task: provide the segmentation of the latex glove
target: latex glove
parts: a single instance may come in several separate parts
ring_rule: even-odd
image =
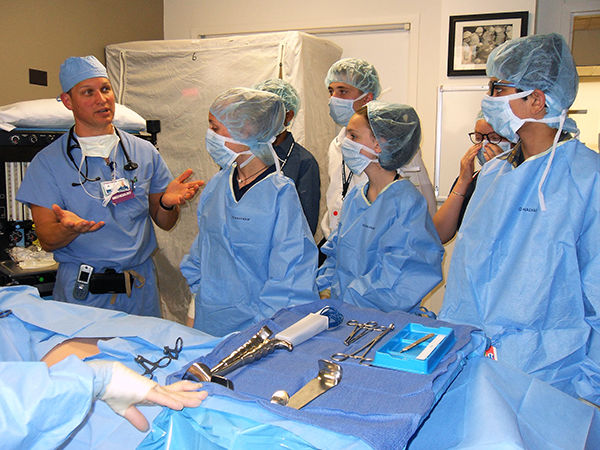
[[[134,372],[119,362],[111,361],[94,360],[85,363],[94,370],[94,398],[104,401],[114,411],[125,418],[140,431],[147,431],[148,423],[145,417],[134,405],[139,404],[151,405],[155,404],[165,406],[173,409],[180,410],[184,407],[198,407],[208,394],[204,391],[196,391],[203,385],[189,381],[181,381],[164,387],[160,386],[155,382]]]

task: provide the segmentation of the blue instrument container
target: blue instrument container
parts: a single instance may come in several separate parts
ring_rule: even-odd
[[[428,374],[433,371],[441,359],[445,356],[455,343],[454,332],[452,328],[444,327],[435,328],[427,327],[417,323],[409,323],[393,338],[377,351],[374,360],[371,364],[375,366],[415,373]],[[402,350],[431,333],[435,334],[432,337],[406,350]]]

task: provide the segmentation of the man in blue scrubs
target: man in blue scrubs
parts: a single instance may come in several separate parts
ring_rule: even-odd
[[[440,319],[481,327],[491,339],[490,355],[537,377],[573,396],[600,404],[600,156],[568,133],[577,133],[576,123],[565,115],[577,95],[578,77],[569,48],[560,34],[548,34],[507,41],[492,52],[487,62],[487,73],[491,77],[490,90],[482,102],[482,112],[497,133],[518,144],[510,151],[485,164],[479,174],[477,185],[458,233]]]
[[[54,257],[60,264],[53,293],[56,300],[125,311],[132,314],[160,316],[159,299],[155,270],[151,257],[157,246],[152,221],[162,229],[169,230],[175,225],[179,215],[179,206],[194,196],[202,182],[185,182],[193,174],[189,169],[174,180],[157,150],[148,142],[117,129],[112,123],[115,110],[114,94],[104,66],[94,56],[69,58],[61,65],[60,79],[63,92],[60,97],[64,105],[73,112],[75,124],[70,131],[41,151],[31,162],[17,196],[18,200],[30,206],[38,237],[45,250],[54,252]]]

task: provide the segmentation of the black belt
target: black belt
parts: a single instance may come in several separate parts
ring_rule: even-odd
[[[93,272],[89,284],[89,292],[93,294],[120,293],[127,293],[127,281],[131,287],[132,278],[129,273],[116,272],[114,269],[108,269],[103,273]]]

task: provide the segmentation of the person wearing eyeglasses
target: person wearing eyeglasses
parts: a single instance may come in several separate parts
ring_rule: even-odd
[[[433,216],[433,221],[443,244],[451,240],[460,226],[466,209],[476,185],[478,172],[475,171],[475,158],[481,166],[496,156],[512,148],[512,143],[496,133],[480,113],[475,124],[475,131],[468,133],[469,138],[473,144],[461,158],[459,175],[452,186],[448,197]]]
[[[65,107],[73,112],[74,127],[35,156],[28,168],[17,195],[17,200],[30,206],[37,236],[44,250],[53,252],[59,266],[53,291],[53,300],[118,310],[139,315],[160,316],[159,296],[155,268],[151,256],[158,246],[152,223],[165,230],[171,229],[179,217],[179,205],[194,197],[203,181],[187,181],[192,174],[190,168],[174,179],[158,151],[149,142],[117,129],[113,124],[115,109],[115,98],[105,67],[93,56],[67,58],[61,66],[59,76],[63,92],[60,97]]]
[[[507,41],[492,52],[487,62],[490,90],[482,101],[482,110],[486,119],[498,134],[517,144],[512,150],[486,163],[479,173],[477,184],[456,239],[440,319],[474,326],[484,331],[490,339],[489,356],[515,367],[577,398],[600,405],[600,155],[568,133],[578,134],[577,124],[566,115],[578,92],[578,74],[569,48],[562,35],[535,35]]]

